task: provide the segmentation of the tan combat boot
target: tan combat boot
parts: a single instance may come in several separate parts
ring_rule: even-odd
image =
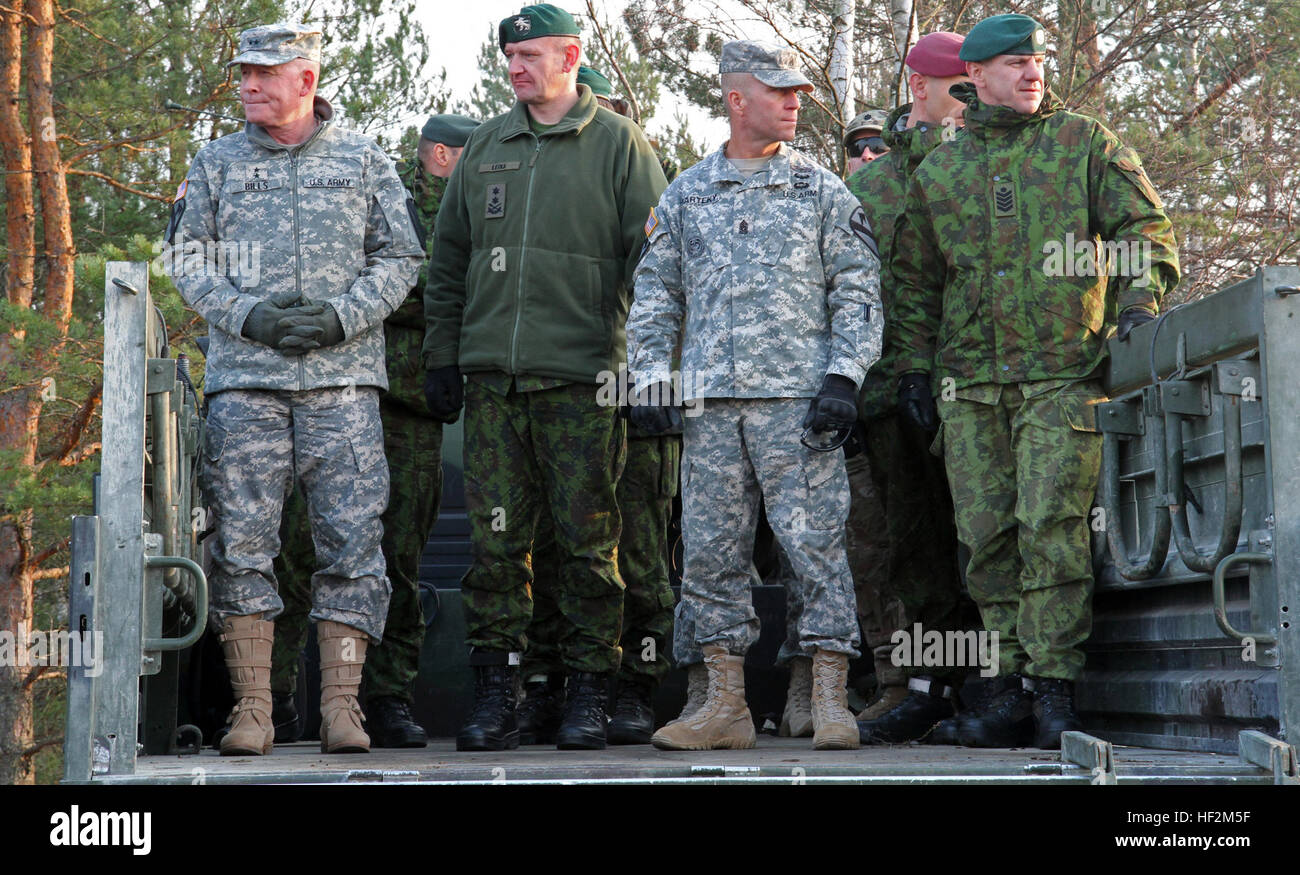
[[[812,659],[806,656],[796,656],[790,660],[790,679],[781,723],[778,732],[781,737],[804,737],[813,735],[813,722],[811,708],[812,682]]]
[[[669,723],[652,736],[652,744],[659,749],[677,750],[747,749],[756,747],[756,735],[751,715],[746,703],[743,671],[744,657],[730,655],[724,647],[703,647],[705,665],[708,675],[708,695],[703,707],[691,715]]]
[[[705,664],[701,662],[689,666],[687,670],[687,699],[678,717],[678,721],[687,719],[704,707],[708,693],[708,672]]]
[[[858,726],[848,707],[846,690],[848,666],[848,654],[817,649],[813,661],[812,671],[813,677],[812,708],[815,750],[834,750],[857,749],[860,745]]]
[[[320,733],[322,753],[364,753],[370,751],[370,739],[361,726],[363,715],[357,699],[368,641],[366,634],[352,627],[333,621],[322,620],[317,622],[317,634],[320,650],[321,694],[321,724]]]
[[[863,722],[880,718],[904,700],[908,696],[907,678],[902,669],[894,665],[890,657],[894,645],[887,646],[875,648],[873,655],[874,669],[879,691],[877,695],[867,707],[857,715],[857,719]]]
[[[250,615],[229,617],[219,635],[236,702],[230,716],[231,728],[220,742],[220,754],[225,755],[267,755],[273,750],[274,726],[271,718],[272,702],[270,687],[271,657],[274,622],[261,620],[262,613]]]

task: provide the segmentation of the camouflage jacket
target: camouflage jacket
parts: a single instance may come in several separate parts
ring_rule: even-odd
[[[948,144],[931,152],[914,171],[892,246],[891,267],[897,291],[898,373],[935,371],[932,387],[938,393],[943,378],[953,377],[956,386],[1055,379],[1084,379],[1097,373],[1106,353],[1105,341],[1121,310],[1136,306],[1155,312],[1163,296],[1178,283],[1179,267],[1172,226],[1134,151],[1096,120],[1067,111],[1049,91],[1035,115],[1025,115],[1003,106],[984,106],[966,84],[966,127]],[[1084,257],[1106,241],[1100,261]]]
[[[417,283],[397,309],[384,321],[389,389],[383,400],[389,404],[398,404],[416,414],[431,418],[423,388],[425,373],[422,360],[422,350],[425,328],[423,289],[427,271],[427,262],[421,267]],[[446,178],[433,176],[423,169],[415,159],[397,162],[397,172],[411,196],[415,216],[424,234],[426,252],[432,254],[434,243],[434,224],[447,182]]]
[[[882,324],[877,262],[860,206],[836,175],[784,145],[768,165],[746,179],[725,156],[725,145],[682,174],[666,189],[646,226],[647,245],[635,275],[635,297],[628,320],[628,355],[636,389],[670,378],[672,354],[680,341],[684,397],[790,398],[815,396],[827,372],[842,374],[860,385],[868,366],[879,357]]]
[[[296,390],[349,385],[386,386],[382,321],[407,295],[423,258],[405,203],[405,194],[392,162],[371,138],[331,124],[332,108],[319,96],[316,101],[318,127],[308,140],[290,149],[276,142],[258,125],[246,124],[244,130],[204,145],[198,152],[173,206],[167,237],[173,252],[184,256],[172,261],[176,284],[187,303],[206,319],[211,329],[205,380],[208,394],[234,388]],[[346,339],[334,346],[293,357],[241,336],[247,314],[262,300],[283,305],[302,300],[329,303],[337,313]]]
[[[899,347],[894,282],[888,266],[896,222],[903,209],[908,178],[930,151],[956,133],[954,129],[922,122],[911,128],[905,128],[912,105],[908,104],[897,108],[887,117],[882,136],[891,151],[864,166],[848,180],[848,187],[861,203],[877,241],[881,264],[881,297],[884,314],[884,327],[881,358],[870,370],[859,392],[859,416],[864,419],[887,412],[896,406],[895,362]]]
[[[493,371],[514,375],[598,384],[603,372],[617,372],[624,361],[626,318],[632,273],[642,246],[644,221],[667,182],[645,134],[634,122],[598,105],[586,85],[580,85],[578,102],[557,125],[539,134],[532,131],[525,106],[517,102],[510,112],[485,122],[471,134],[448,185],[436,222],[437,245],[429,266],[425,295],[426,332],[423,356],[426,369],[456,364],[466,373]]]

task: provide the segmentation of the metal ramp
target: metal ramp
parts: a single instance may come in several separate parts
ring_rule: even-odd
[[[894,785],[1216,785],[1296,783],[1294,748],[1266,737],[1243,740],[1243,751],[1263,764],[1227,754],[1118,747],[1082,733],[1069,733],[1063,753],[1030,749],[977,749],[914,745],[886,746],[839,752],[813,752],[810,740],[760,736],[756,751],[667,752],[647,746],[611,747],[603,751],[560,752],[548,747],[526,747],[503,753],[459,753],[450,739],[435,740],[424,750],[377,750],[362,756],[322,755],[316,742],[278,745],[270,757],[222,757],[215,753],[139,757],[134,775],[105,775],[91,783],[110,785],[147,784],[190,785],[412,783],[436,785],[826,785],[849,784]]]

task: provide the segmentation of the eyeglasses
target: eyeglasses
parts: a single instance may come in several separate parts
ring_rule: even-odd
[[[852,158],[860,158],[865,150],[869,149],[874,155],[882,155],[889,151],[888,147],[880,136],[876,136],[857,139],[851,142],[847,148],[848,155]]]

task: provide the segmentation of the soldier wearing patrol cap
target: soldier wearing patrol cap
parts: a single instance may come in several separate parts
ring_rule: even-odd
[[[812,90],[793,51],[752,41],[724,44],[720,68],[731,133],[729,141],[670,185],[646,225],[647,246],[636,273],[635,298],[628,322],[629,368],[636,378],[637,404],[630,412],[634,423],[652,433],[684,424],[683,535],[686,553],[682,597],[689,602],[708,675],[708,697],[702,708],[659,729],[651,741],[663,749],[749,748],[755,746],[755,728],[744,695],[743,657],[759,633],[749,591],[758,499],[765,500],[769,521],[798,578],[802,597],[799,647],[812,660],[814,749],[855,748],[859,735],[846,701],[847,664],[858,643],[852,581],[845,557],[844,530],[849,498],[842,453],[816,451],[800,437],[847,429],[855,419],[855,389],[879,351],[878,265],[860,207],[838,177],[785,145],[795,136],[800,91]],[[673,393],[672,356],[681,344],[681,394],[698,415],[684,416]]]
[[[972,81],[952,89],[966,104],[964,130],[924,159],[911,176],[891,255],[897,298],[899,402],[904,417],[924,433],[938,428],[954,502],[958,537],[972,551],[965,578],[987,629],[999,634],[999,674],[976,709],[953,719],[959,743],[975,746],[1059,746],[1060,732],[1081,727],[1073,705],[1073,686],[1084,666],[1082,646],[1090,631],[1093,584],[1087,519],[1098,483],[1101,449],[1092,407],[1104,398],[1100,378],[1112,329],[1123,342],[1134,325],[1150,319],[1180,276],[1172,226],[1135,153],[1097,120],[1066,111],[1044,83],[1045,31],[1032,17],[1012,14],[985,19],[971,29],[959,51]],[[1143,253],[1128,263],[1102,262],[1089,271],[1063,270],[1044,254],[1071,238]]]
[[[319,75],[320,31],[285,23],[245,30],[239,40],[240,94],[247,121],[244,130],[206,144],[199,150],[173,206],[167,234],[170,244],[203,253],[243,242],[259,248],[261,258],[223,265],[188,255],[175,279],[184,299],[210,323],[206,384],[208,412],[201,476],[206,501],[214,516],[212,609],[237,698],[222,754],[266,754],[272,747],[270,677],[273,620],[283,608],[272,565],[280,546],[276,526],[296,474],[305,489],[318,561],[312,580],[313,608],[321,650],[321,746],[326,753],[369,750],[356,697],[368,642],[381,640],[390,592],[381,545],[381,521],[390,488],[379,413],[379,391],[386,388],[382,321],[399,304],[414,281],[423,257],[393,164],[371,138],[334,126],[332,106],[315,93]]]
[[[474,560],[462,583],[471,664],[476,676],[474,710],[456,738],[459,750],[498,750],[519,745],[515,688],[531,610],[533,536],[543,505],[550,512],[561,562],[555,596],[568,624],[560,652],[569,677],[568,701],[556,740],[560,748],[603,748],[606,743],[606,684],[619,665],[623,593],[616,553],[622,527],[614,490],[624,464],[626,427],[615,406],[600,403],[598,385],[624,363],[624,328],[632,273],[643,242],[642,227],[665,182],[652,149],[636,123],[598,106],[588,85],[577,85],[580,34],[572,15],[549,4],[536,4],[502,20],[497,31],[517,101],[509,113],[488,121],[470,137],[439,212],[425,295],[427,396],[434,415],[452,417],[465,410],[465,489]]]
[[[374,747],[423,747],[427,741],[424,729],[413,719],[410,709],[425,630],[418,585],[420,557],[437,518],[442,482],[441,454],[442,422],[430,414],[423,392],[423,371],[420,354],[424,332],[422,266],[419,281],[399,307],[384,320],[386,367],[389,385],[379,402],[391,485],[388,506],[383,516],[383,551],[392,592],[382,641],[370,650],[365,667],[366,729]],[[295,489],[287,501],[281,525],[282,550],[274,566],[285,608],[276,625],[271,681],[276,741],[294,741],[301,732],[294,701],[300,654],[306,640],[311,576],[316,561],[302,489]],[[481,123],[456,113],[431,116],[423,126],[413,159],[397,163],[398,174],[408,191],[407,205],[418,235],[430,253],[434,244],[433,224],[448,179],[471,132]]]

